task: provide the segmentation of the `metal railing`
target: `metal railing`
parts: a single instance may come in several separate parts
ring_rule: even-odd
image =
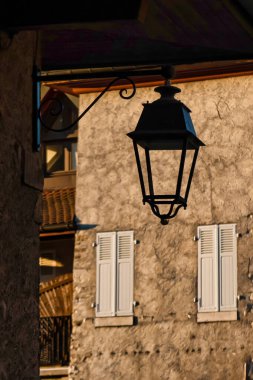
[[[62,316],[58,317],[40,317],[40,366],[57,365],[68,365],[70,358],[70,341],[72,325],[71,322],[71,316]]]

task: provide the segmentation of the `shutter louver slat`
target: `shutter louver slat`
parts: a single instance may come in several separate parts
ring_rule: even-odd
[[[131,251],[130,247],[131,243],[131,236],[119,236],[118,243],[118,258],[121,259],[129,259],[131,255]]]
[[[99,260],[108,260],[110,259],[112,254],[111,239],[110,237],[101,237],[99,240],[100,249],[99,250]]]

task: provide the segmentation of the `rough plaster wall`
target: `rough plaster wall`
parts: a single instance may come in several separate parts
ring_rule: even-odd
[[[22,178],[28,163],[25,154],[31,153],[31,166],[35,172],[39,173],[39,161],[36,153],[32,154],[32,86],[31,75],[35,44],[35,37],[33,33],[25,32],[14,36],[12,43],[7,36],[1,33],[1,43],[4,37],[4,45],[0,50],[0,139],[1,143],[0,156],[0,177],[1,181],[0,194],[0,322],[0,380],[38,379],[38,282],[38,236],[39,206],[38,199],[40,192],[23,184]]]
[[[82,224],[98,225],[95,229],[77,232],[74,267],[74,304],[71,371],[69,379],[80,380],[116,379],[153,380],[163,379],[178,380],[237,380],[243,378],[243,366],[246,359],[253,354],[252,329],[252,312],[244,313],[246,301],[239,301],[239,321],[196,324],[197,305],[192,301],[197,294],[197,245],[193,240],[198,225],[218,223],[236,223],[238,232],[243,233],[238,242],[238,293],[250,296],[253,286],[248,277],[248,264],[253,252],[253,236],[250,231],[253,226],[253,220],[249,216],[253,211],[253,132],[252,128],[253,112],[253,76],[181,84],[182,93],[177,96],[192,110],[192,118],[198,135],[207,145],[200,153],[186,211],[181,210],[176,218],[167,226],[162,226],[157,218],[152,215],[148,205],[143,207],[131,141],[125,134],[134,129],[142,109],[141,102],[155,100],[157,96],[152,89],[138,89],[135,97],[129,101],[122,100],[116,92],[110,92],[83,118],[79,130],[76,214]],[[95,251],[92,245],[97,231],[126,230],[134,230],[136,239],[141,241],[135,248],[135,276],[134,297],[139,303],[134,315],[138,318],[138,326],[94,328],[94,311],[90,304],[95,301]],[[94,94],[82,96],[80,111],[94,98]],[[167,172],[161,161],[161,171]]]

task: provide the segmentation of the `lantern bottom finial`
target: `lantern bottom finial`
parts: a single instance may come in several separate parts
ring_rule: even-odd
[[[162,225],[168,225],[169,223],[169,219],[170,219],[174,218],[177,214],[180,208],[183,207],[186,209],[187,205],[184,200],[180,201],[177,198],[173,201],[168,201],[169,209],[168,213],[164,214],[160,213],[159,206],[154,201],[149,199],[145,199],[145,201],[149,204],[154,215],[157,216],[160,220]],[[165,204],[164,200],[162,204]],[[162,203],[160,202],[158,201],[158,203]]]

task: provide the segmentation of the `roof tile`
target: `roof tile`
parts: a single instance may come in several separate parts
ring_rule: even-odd
[[[57,226],[65,224],[73,228],[73,223],[75,212],[75,188],[62,188],[64,189],[50,190],[46,190],[43,192],[42,207],[42,223],[41,228],[42,230],[49,226],[51,227],[55,226],[57,229]]]

